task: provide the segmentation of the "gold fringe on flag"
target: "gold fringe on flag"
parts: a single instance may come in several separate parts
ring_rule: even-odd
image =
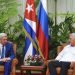
[[[36,37],[36,41],[37,45],[35,43],[31,37],[24,28],[23,26],[23,30],[26,36],[29,38],[33,45],[36,50],[38,50],[43,59],[44,59],[44,57],[40,49],[39,44],[37,39]],[[38,48],[37,46],[38,45]]]

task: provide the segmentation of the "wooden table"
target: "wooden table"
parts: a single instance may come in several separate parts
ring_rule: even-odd
[[[43,66],[29,66],[21,65],[20,67],[21,75],[23,75],[23,71],[26,71],[27,74],[27,71],[29,75],[31,75],[31,71],[41,71],[42,75],[45,75],[46,74],[45,69],[45,67]],[[24,73],[24,75],[25,75],[25,74]]]

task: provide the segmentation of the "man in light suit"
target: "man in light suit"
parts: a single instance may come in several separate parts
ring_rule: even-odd
[[[75,64],[75,33],[71,33],[69,36],[70,43],[66,46],[63,48],[63,49],[54,60],[48,63],[48,66],[47,73],[50,71],[50,75],[57,75],[56,67],[57,69],[57,67],[61,67],[61,70],[60,75],[67,75],[68,70],[70,67],[71,65],[73,67]],[[74,73],[73,75],[75,75]],[[47,74],[47,75],[48,75],[49,74]]]
[[[7,34],[5,33],[0,33],[0,65],[4,65],[4,75],[10,75],[11,67],[11,63],[13,59],[15,56],[13,49],[13,47],[12,43],[8,42],[7,39]]]

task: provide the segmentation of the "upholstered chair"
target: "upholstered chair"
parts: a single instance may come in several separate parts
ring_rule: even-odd
[[[16,66],[18,63],[18,61],[16,57],[15,57],[12,62],[11,69],[11,75],[16,75]],[[2,65],[0,65],[0,75],[4,73],[4,66]],[[16,56],[16,44],[13,44],[13,49]]]
[[[70,67],[68,70],[68,71],[67,75],[75,75],[75,62],[72,66],[71,64]],[[64,46],[68,45],[66,44],[67,43],[63,44],[62,45],[57,47],[57,54],[59,54],[59,53],[64,47]],[[47,60],[47,64],[46,62],[47,68],[46,75],[50,75],[50,70],[49,72],[48,63],[52,60]],[[56,69],[58,75],[60,75],[60,71],[61,69],[62,68],[58,67]]]

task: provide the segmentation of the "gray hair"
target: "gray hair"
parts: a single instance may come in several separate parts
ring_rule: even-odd
[[[7,37],[7,34],[5,33],[0,33],[0,39],[4,38],[2,37]]]
[[[75,33],[72,33],[69,35],[73,36],[74,40],[75,38]]]

